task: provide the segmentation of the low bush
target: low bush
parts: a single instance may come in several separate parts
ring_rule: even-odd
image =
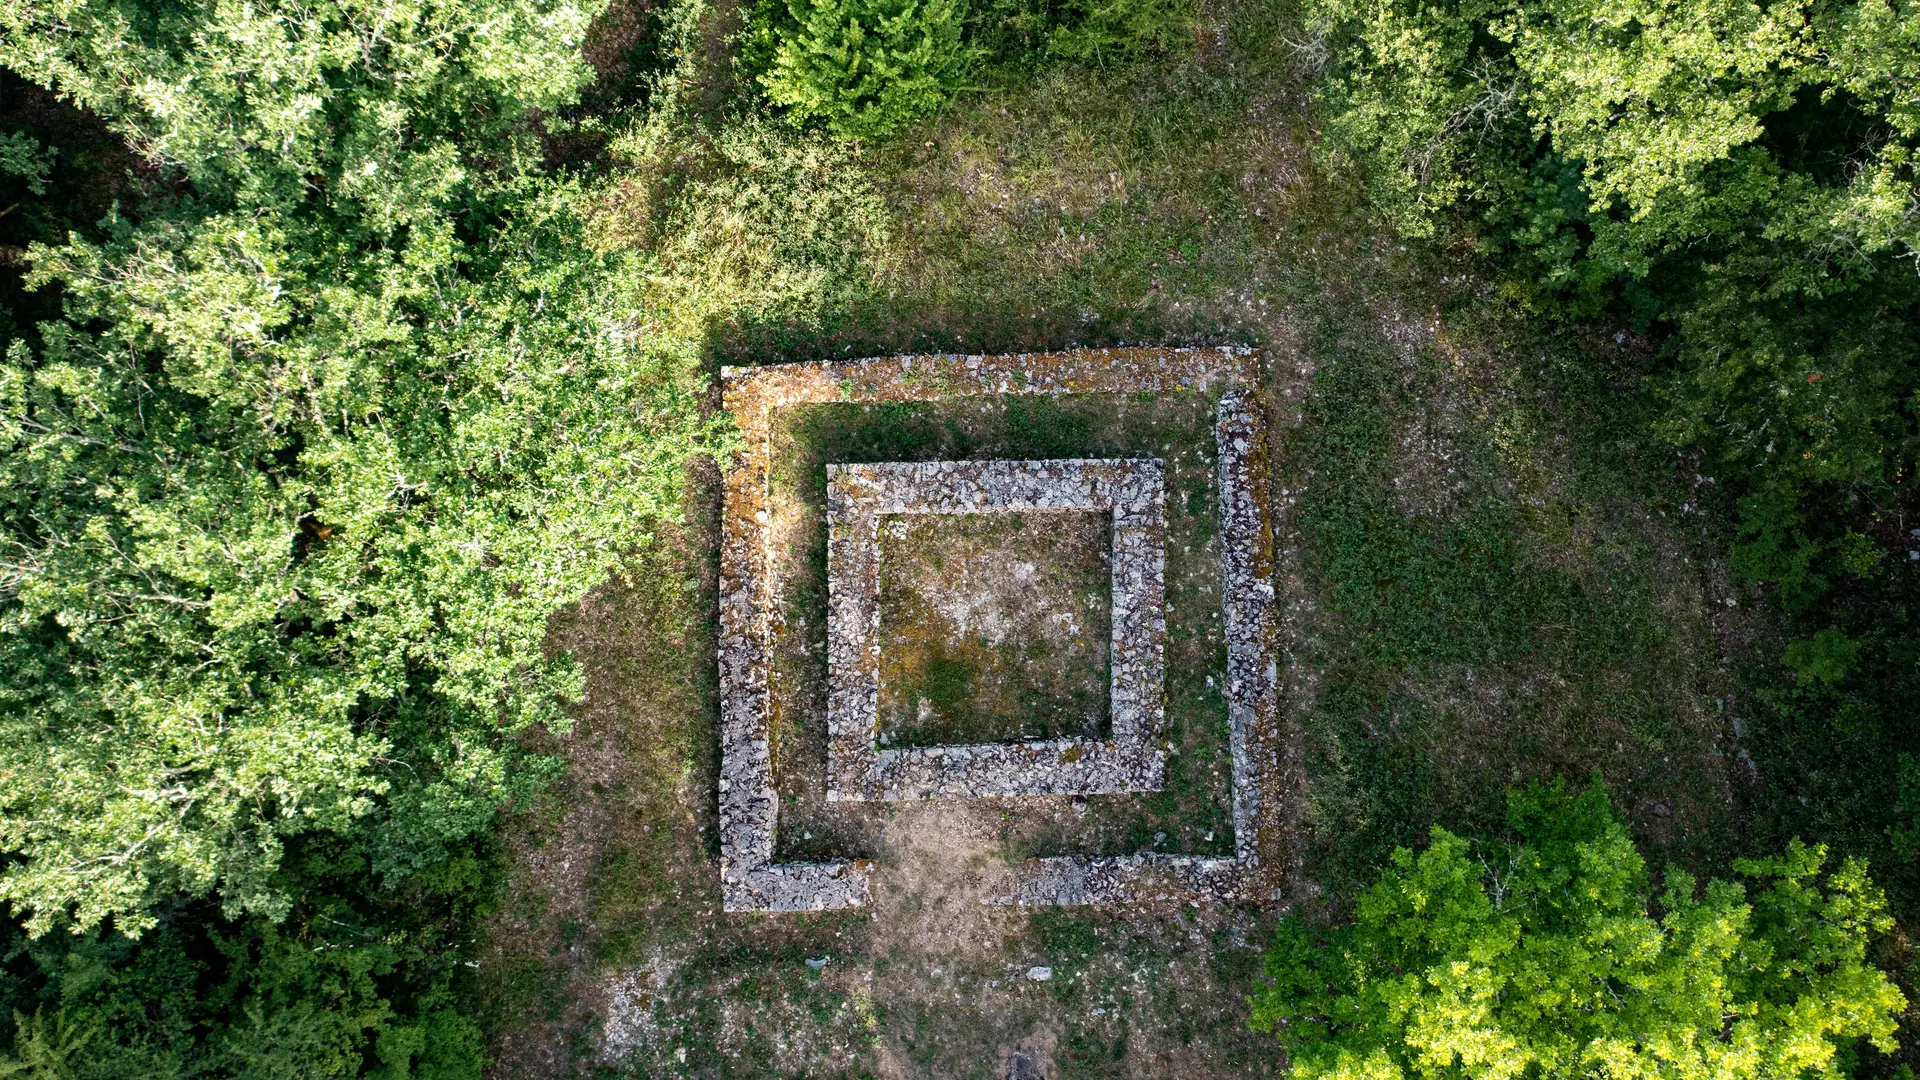
[[[837,133],[856,136],[882,135],[937,111],[962,84],[975,58],[962,39],[964,0],[794,0],[787,10],[792,22],[775,49],[772,69],[762,78],[769,98],[803,121],[818,120]]]
[[[1180,0],[844,0],[760,0],[743,51],[745,67],[758,73],[768,98],[801,125],[817,124],[841,136],[880,137],[938,112],[956,93],[1053,60],[1098,63],[1171,48],[1179,41],[1188,13]]]

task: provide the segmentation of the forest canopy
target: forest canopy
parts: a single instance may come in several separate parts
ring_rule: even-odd
[[[157,167],[151,193],[97,235],[34,245],[29,287],[62,288],[64,312],[10,343],[5,376],[6,679],[4,844],[24,857],[0,876],[0,894],[31,915],[29,930],[151,927],[156,896],[218,892],[227,911],[285,914],[291,899],[272,883],[284,836],[316,829],[365,835],[377,870],[398,876],[438,862],[511,794],[508,739],[533,722],[563,723],[558,705],[578,684],[566,661],[540,654],[546,616],[602,576],[644,518],[673,510],[682,459],[702,441],[688,360],[641,335],[630,259],[589,248],[565,181],[538,177],[523,114],[567,100],[587,77],[577,51],[590,11],[564,4],[165,9],[136,26],[117,5],[14,6],[0,60],[90,106]]]
[[[54,207],[26,252],[43,319],[11,323],[0,385],[0,814],[1,888],[46,972],[159,932],[117,982],[95,987],[92,1017],[137,1022],[115,1033],[131,1060],[170,1061],[190,1072],[276,1054],[329,1075],[359,1072],[366,1037],[399,1073],[415,1057],[476,1068],[478,1047],[444,1008],[445,939],[479,895],[479,864],[497,808],[529,792],[546,770],[516,740],[532,724],[562,730],[580,675],[568,657],[542,651],[549,615],[593,586],[664,517],[677,517],[684,459],[725,442],[694,402],[703,383],[686,342],[648,333],[637,257],[596,247],[581,216],[579,181],[548,173],[530,113],[566,106],[590,77],[579,46],[596,7],[563,2],[135,6],[87,1],[0,6],[0,63],[92,112],[133,151],[137,178],[98,222],[57,215],[94,177],[67,174],[50,194],[45,181],[67,150],[12,133],[5,168]],[[192,988],[223,949],[231,962],[224,1018],[209,1037]],[[20,1036],[71,1042],[85,1032],[69,999]],[[210,950],[189,903],[213,902],[239,935]],[[140,998],[158,998],[186,1027],[156,1019]]]
[[[1905,498],[1920,444],[1920,162],[1920,6],[1908,1],[1726,3],[1704,0],[1426,4],[1396,0],[1309,0],[1307,17],[1328,46],[1327,151],[1363,163],[1371,200],[1405,235],[1465,238],[1505,268],[1505,286],[1522,304],[1575,319],[1607,316],[1637,332],[1655,331],[1673,361],[1657,387],[1668,407],[1656,435],[1680,447],[1703,446],[1746,489],[1736,564],[1751,577],[1775,583],[1788,606],[1803,610],[1843,577],[1866,578],[1893,542],[1862,502],[1883,511]]]

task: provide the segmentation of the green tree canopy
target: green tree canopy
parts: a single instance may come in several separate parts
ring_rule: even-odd
[[[1337,50],[1328,96],[1336,146],[1367,156],[1374,199],[1408,232],[1429,232],[1440,214],[1471,198],[1501,215],[1519,215],[1513,239],[1539,250],[1550,283],[1570,273],[1576,233],[1592,235],[1580,248],[1597,274],[1643,276],[1662,253],[1717,234],[1750,232],[1794,246],[1802,265],[1781,264],[1790,289],[1815,291],[1871,268],[1874,255],[1920,252],[1920,223],[1909,210],[1916,187],[1912,156],[1919,147],[1920,5],[1906,2],[1831,0],[1535,0],[1432,5],[1403,0],[1313,0],[1309,15]]]
[[[1668,408],[1657,433],[1674,444],[1707,446],[1748,491],[1736,565],[1751,577],[1780,583],[1788,607],[1807,607],[1842,573],[1860,575],[1879,561],[1856,514],[1832,509],[1898,500],[1920,462],[1920,274],[1920,170],[1920,3],[1906,0],[1490,0],[1434,5],[1413,0],[1309,0],[1306,14],[1330,47],[1326,146],[1364,166],[1373,201],[1408,235],[1463,234],[1500,259],[1510,292],[1525,303],[1583,318],[1604,312],[1637,329],[1662,329],[1671,363],[1659,385]]]
[[[621,552],[645,541],[647,520],[675,512],[683,459],[709,442],[691,345],[649,333],[644,266],[635,255],[597,251],[578,211],[578,182],[541,175],[530,111],[568,101],[588,75],[577,49],[594,7],[566,0],[463,0],[454,4],[33,2],[0,3],[0,61],[97,110],[157,167],[141,198],[102,225],[32,249],[29,285],[62,291],[66,315],[6,345],[0,372],[0,855],[0,891],[33,930],[151,927],[156,901],[218,893],[228,913],[285,914],[293,898],[275,879],[286,837],[317,830],[355,836],[375,870],[392,879],[436,863],[539,774],[516,763],[514,735],[533,723],[565,724],[560,705],[579,685],[570,660],[541,652],[548,615],[602,579]]]
[[[1888,1052],[1905,998],[1865,957],[1868,936],[1891,928],[1883,897],[1856,859],[1825,872],[1826,851],[1795,842],[1783,857],[1735,862],[1740,881],[1699,881],[1671,867],[1656,894],[1641,857],[1599,786],[1578,794],[1537,786],[1510,794],[1507,844],[1479,847],[1435,825],[1425,851],[1402,850],[1356,905],[1352,925],[1319,931],[1289,917],[1265,963],[1267,982],[1254,998],[1253,1024],[1280,1036],[1300,1078],[1586,1077],[1757,1078],[1843,1075],[1841,1052],[1862,1038]]]

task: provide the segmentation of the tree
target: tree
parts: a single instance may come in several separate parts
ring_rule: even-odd
[[[1910,405],[1920,388],[1920,214],[1920,98],[1920,3],[1909,0],[1476,0],[1452,5],[1403,0],[1310,0],[1306,14],[1331,46],[1326,147],[1364,167],[1373,201],[1407,235],[1463,235],[1499,261],[1507,291],[1526,305],[1583,319],[1599,314],[1664,335],[1669,363],[1657,385],[1667,408],[1654,433],[1668,442],[1711,449],[1718,474],[1747,489],[1738,566],[1756,579],[1779,583],[1789,607],[1808,608],[1834,580],[1871,573],[1883,554],[1855,507],[1901,499],[1920,459],[1920,417]]]
[[[190,254],[201,245],[259,251],[263,265],[295,261],[248,225],[203,221],[180,266],[149,246],[138,269],[81,245],[38,255],[44,268],[81,263],[69,310],[113,328],[97,337],[66,323],[46,326],[38,350],[17,342],[0,374],[6,605],[1,610],[0,845],[25,857],[0,874],[0,895],[34,914],[33,928],[87,928],[110,916],[137,933],[154,898],[219,890],[230,911],[285,912],[286,893],[272,884],[282,837],[310,830],[367,831],[378,863],[398,873],[437,862],[443,844],[490,825],[494,808],[535,776],[513,767],[512,735],[533,723],[564,724],[559,705],[577,686],[571,662],[540,652],[547,614],[600,580],[649,519],[673,513],[682,458],[703,442],[686,356],[644,342],[632,260],[592,254],[565,185],[529,184],[488,243],[468,247],[443,234],[432,257],[416,251],[387,277],[398,297],[258,278],[232,288],[306,310],[294,335],[261,334],[260,351],[291,363],[217,353],[216,377],[126,294],[145,290],[192,319],[196,289],[221,282]],[[209,331],[245,332],[243,317],[229,310]]]
[[[534,723],[565,724],[559,706],[578,686],[570,661],[541,654],[546,616],[599,581],[651,518],[675,512],[682,460],[707,440],[689,347],[648,338],[637,257],[596,250],[577,211],[578,184],[535,175],[524,113],[565,101],[587,76],[577,46],[592,9],[563,0],[487,0],[419,5],[160,5],[136,20],[123,4],[0,4],[0,60],[94,107],[160,166],[165,183],[103,231],[33,248],[29,285],[64,291],[66,316],[8,344],[0,377],[0,810],[1,892],[39,933],[63,923],[80,932],[110,918],[127,934],[150,927],[156,899],[219,892],[228,913],[284,914],[292,898],[274,882],[284,838],[317,829],[365,837],[373,864],[396,876],[434,863],[539,773],[514,766],[513,735]]]
[[[1425,851],[1399,850],[1377,883],[1358,900],[1352,925],[1319,931],[1289,917],[1265,960],[1266,984],[1253,998],[1253,1026],[1278,1034],[1300,1078],[1503,1077],[1544,1076],[1719,1078],[1841,1076],[1841,1051],[1862,1039],[1889,1053],[1904,997],[1865,957],[1868,936],[1891,928],[1883,897],[1857,859],[1824,873],[1826,850],[1794,841],[1782,858],[1735,861],[1739,881],[1698,881],[1678,868],[1669,868],[1656,896],[1642,859],[1599,785],[1579,794],[1536,785],[1509,795],[1507,843],[1478,846],[1435,825]]]
[[[1539,252],[1547,274],[1565,273],[1576,251],[1606,274],[1640,276],[1672,246],[1723,232],[1755,230],[1820,255],[1798,268],[1791,286],[1802,291],[1868,269],[1875,254],[1914,252],[1920,228],[1906,209],[1915,184],[1911,156],[1920,145],[1920,114],[1911,95],[1920,43],[1920,6],[1910,3],[1785,0],[1534,0],[1429,6],[1408,0],[1313,0],[1307,15],[1337,49],[1326,95],[1336,150],[1364,158],[1376,200],[1407,232],[1427,232],[1463,201],[1512,220],[1506,239]],[[1581,230],[1593,237],[1572,250],[1559,244]]]
[[[18,923],[0,924],[0,962],[17,1068],[89,1075],[477,1075],[483,1060],[477,1028],[459,1012],[450,977],[488,892],[487,845],[494,817],[552,771],[520,745],[530,725],[562,729],[580,677],[570,657],[544,650],[548,616],[598,583],[678,505],[687,455],[726,448],[725,429],[698,408],[704,385],[694,341],[655,330],[647,257],[596,243],[588,182],[543,169],[537,113],[570,102],[589,73],[578,55],[592,0],[428,0],[424,3],[0,0],[0,63],[88,107],[145,158],[106,222],[70,215],[32,237],[26,284],[59,302],[0,325],[0,894]],[[0,143],[0,177],[42,224],[57,216],[63,147],[9,134]]]

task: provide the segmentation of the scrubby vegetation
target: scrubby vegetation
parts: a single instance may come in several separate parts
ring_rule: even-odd
[[[692,1039],[624,1043],[635,1069],[745,1075],[948,1069],[1046,1030],[1059,1075],[1247,1074],[1375,1059],[1416,1071],[1407,1031],[1467,983],[1384,994],[1470,937],[1507,1058],[1574,1062],[1557,1038],[1633,1020],[1708,1053],[1734,1030],[1865,1076],[1899,1068],[1902,1006],[1873,963],[1911,988],[1906,937],[1920,911],[1920,737],[1906,720],[1920,654],[1909,508],[1920,384],[1919,8],[1910,2],[1409,4],[1391,0],[777,0],[176,3],[0,0],[0,968],[0,1070],[31,1076],[457,1076],[562,1074],[604,1063],[608,978],[638,978]],[[1300,738],[1293,904],[1261,982],[1251,956],[1273,927],[1259,912],[980,923],[981,953],[943,954],[910,904],[866,920],[738,926],[711,911],[710,473],[731,438],[707,391],[715,365],[917,349],[1231,342],[1266,347],[1288,544],[1289,718]],[[1639,945],[1581,946],[1581,992],[1619,994],[1575,1015],[1518,1006],[1525,965],[1603,922]],[[1513,783],[1603,775],[1616,803],[1533,792],[1502,801]],[[1426,880],[1456,897],[1443,926],[1402,903]],[[758,995],[777,1038],[730,1020],[724,994]],[[1714,925],[1716,999],[1681,947]],[[924,988],[964,976],[986,1023]],[[1144,850],[1170,830],[1153,815],[1114,834]],[[1002,962],[1059,971],[1046,986],[994,975]],[[1245,1033],[1247,995],[1279,1040]],[[887,1000],[840,971],[877,973]]]

